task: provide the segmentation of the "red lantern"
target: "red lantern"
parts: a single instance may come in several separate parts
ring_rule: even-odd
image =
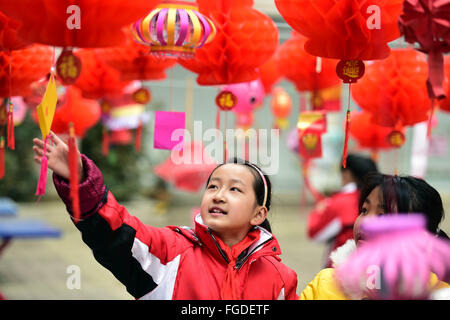
[[[267,16],[252,8],[253,0],[247,0],[236,1],[222,0],[212,1],[208,0],[198,0],[199,11],[210,18],[217,28],[217,34],[212,41],[196,51],[195,57],[191,59],[178,59],[179,63],[187,69],[198,74],[197,83],[201,85],[218,85],[252,81],[259,77],[258,68],[272,56],[278,44],[278,30],[274,22]]]
[[[288,118],[291,112],[292,106],[292,100],[287,92],[281,87],[278,87],[273,90],[273,96],[271,104],[272,113],[273,113],[276,119],[275,122],[275,128],[286,129],[288,126]]]
[[[7,15],[23,23],[18,34],[24,41],[63,47],[73,47],[86,48],[111,46],[121,44],[124,40],[124,33],[123,28],[143,16],[158,4],[159,0],[135,0],[131,1],[113,0],[17,0],[13,1],[7,0],[0,0],[0,9]]]
[[[277,8],[287,23],[294,29],[308,38],[305,47],[305,51],[316,56],[345,60],[370,60],[386,58],[389,54],[390,50],[387,44],[400,36],[397,23],[402,7],[403,0],[349,0],[345,1],[327,0],[274,0]]]
[[[330,59],[321,59],[321,63],[320,72],[317,72],[317,58],[304,50],[304,46],[307,39],[298,33],[296,32],[292,32],[291,38],[284,42],[277,51],[277,59],[280,72],[288,79],[293,82],[299,91],[313,91],[331,87],[337,85],[340,81],[336,74],[336,67],[337,61]]]
[[[0,51],[9,51],[21,49],[25,48],[28,44],[17,37],[17,33],[21,23],[15,20],[14,20],[0,12]]]
[[[427,120],[428,114],[430,110],[430,102],[427,93],[426,82],[428,69],[425,55],[411,49],[405,50],[393,50],[389,58],[379,61],[367,66],[365,76],[353,87],[352,96],[358,105],[362,108],[370,112],[374,115],[374,121],[380,125],[394,127],[399,121],[403,126],[412,125]]]
[[[30,85],[44,76],[49,73],[53,62],[53,51],[50,47],[39,45],[34,45],[24,49],[12,51],[10,55],[2,52],[0,52],[0,97],[24,96],[31,93]]]
[[[65,103],[60,108],[56,110],[52,124],[52,130],[57,134],[69,134],[69,123],[72,122],[74,127],[76,137],[83,137],[88,129],[95,125],[100,118],[101,112],[100,106],[97,101],[82,98],[81,91],[73,87],[67,87],[65,95]]]
[[[389,149],[401,146],[403,143],[400,144],[396,143],[396,132],[400,132],[400,134],[404,134],[404,128],[400,127],[395,129],[391,127],[385,127],[375,124],[372,119],[372,115],[364,111],[359,112],[352,112],[352,123],[349,129],[349,133],[351,137],[356,140],[361,148],[368,148],[372,150]]]
[[[164,59],[160,59],[154,56],[149,54],[149,50],[147,46],[138,43],[133,40],[131,36],[127,36],[125,44],[121,46],[101,49],[97,49],[96,52],[98,57],[112,67],[119,71],[121,79],[125,81],[138,80],[157,80],[166,78],[165,70],[175,65],[177,60],[168,58]]]
[[[266,94],[270,94],[273,86],[281,80],[282,76],[281,72],[279,68],[277,58],[276,59],[277,53],[275,53],[271,58],[261,65],[259,69],[260,79],[263,85]]]
[[[81,59],[82,67],[81,73],[74,85],[82,91],[83,97],[90,99],[99,99],[107,96],[119,94],[130,83],[121,80],[119,71],[109,66],[97,56],[95,51],[91,49],[83,49],[75,52],[76,55]]]

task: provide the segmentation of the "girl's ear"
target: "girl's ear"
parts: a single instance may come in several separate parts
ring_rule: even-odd
[[[254,215],[250,221],[250,224],[254,226],[257,226],[264,222],[265,218],[266,220],[267,214],[268,212],[266,207],[260,206],[259,206],[256,211]]]

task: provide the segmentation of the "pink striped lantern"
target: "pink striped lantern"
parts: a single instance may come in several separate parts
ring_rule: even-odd
[[[139,43],[149,46],[151,54],[159,56],[173,56],[177,57],[190,58],[194,56],[196,48],[200,48],[211,41],[215,37],[216,31],[214,24],[210,19],[198,12],[198,7],[194,2],[179,1],[164,1],[159,5],[145,17],[132,24],[131,28],[134,39]]]

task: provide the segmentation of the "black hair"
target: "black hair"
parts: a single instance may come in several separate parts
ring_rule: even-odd
[[[442,238],[449,239],[445,232],[439,229],[439,225],[445,215],[442,200],[437,190],[422,179],[409,176],[388,175],[377,173],[367,174],[361,190],[359,202],[359,212],[361,213],[364,202],[370,193],[378,186],[380,187],[380,195],[382,195],[382,204],[385,213],[420,213],[424,214],[427,222],[427,230],[432,233],[436,234]]]
[[[206,185],[208,185],[211,177],[215,170],[223,165],[232,163],[244,165],[248,167],[254,178],[253,187],[255,193],[256,199],[257,204],[262,206],[264,201],[265,190],[264,183],[258,171],[256,170],[260,170],[263,175],[267,185],[267,196],[265,206],[269,212],[271,204],[271,183],[269,178],[257,165],[253,164],[248,161],[237,158],[232,158],[223,163],[218,165],[211,173],[207,180]],[[259,226],[267,230],[272,233],[270,224],[267,217]]]
[[[369,173],[378,172],[378,169],[376,164],[371,158],[359,155],[353,154],[348,154],[346,162],[346,168],[341,167],[341,171],[349,170],[352,174],[356,181],[357,186],[359,190],[362,185],[365,176]]]

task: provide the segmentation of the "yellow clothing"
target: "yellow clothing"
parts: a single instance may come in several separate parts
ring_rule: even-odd
[[[305,288],[302,292],[300,296],[300,300],[348,300],[348,298],[343,294],[338,285],[335,279],[335,269],[331,268],[327,268],[320,271],[316,276]],[[432,273],[430,277],[430,285],[433,289],[433,291],[436,290],[450,287],[450,285],[444,282],[438,280],[437,276]]]

